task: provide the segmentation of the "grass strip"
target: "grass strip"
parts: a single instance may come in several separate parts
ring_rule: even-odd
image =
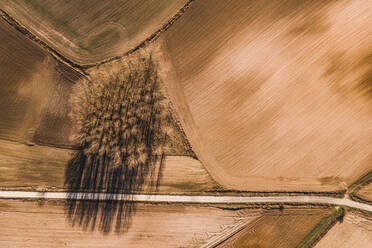
[[[349,188],[350,189],[358,190],[359,188],[368,184],[372,182],[372,171],[371,171],[366,174],[362,176],[350,185]]]
[[[316,191],[245,191],[233,190],[225,189],[222,187],[215,189],[206,191],[206,192],[217,195],[233,195],[254,196],[299,196],[306,195],[313,196],[311,195],[318,196],[330,197],[339,198],[344,198],[346,191],[347,190],[329,191],[318,192]]]
[[[336,209],[329,215],[323,218],[312,230],[303,240],[297,247],[298,248],[309,248],[314,247],[317,242],[335,225],[337,221],[342,221],[343,218],[345,214],[345,209],[341,207],[337,209]]]
[[[365,186],[366,186],[371,183],[372,183],[372,171],[371,171],[366,174],[362,176],[354,182],[349,186],[349,191],[351,191],[351,193],[349,193],[350,198],[355,201],[367,204],[372,204],[372,201],[370,200],[365,199],[362,197],[358,195],[359,190]]]
[[[360,202],[365,204],[369,204],[372,205],[372,201],[371,200],[365,199],[357,194],[356,192],[351,192],[353,193],[349,193],[351,194],[349,195],[352,200],[355,201]]]

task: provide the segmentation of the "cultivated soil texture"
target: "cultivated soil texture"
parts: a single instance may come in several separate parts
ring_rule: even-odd
[[[187,0],[176,0],[172,1],[162,0],[147,0],[143,1],[133,0],[128,1],[112,0],[105,1],[95,0],[56,1],[52,0],[4,0],[0,2],[0,8],[4,9],[11,16],[33,33],[68,58],[79,64],[91,64],[97,62],[116,56],[121,56],[129,50],[135,47],[159,29],[180,9],[186,4]]]
[[[195,1],[180,19],[159,37],[157,42],[163,46],[164,66],[169,73],[167,87],[189,140],[196,154],[214,178],[226,188],[269,191],[273,190],[290,191],[298,190],[327,191],[342,189],[371,169],[372,114],[369,93],[371,89],[371,59],[372,45],[371,27],[372,17],[370,13],[372,2],[363,0],[349,1],[263,1],[224,1],[218,4],[213,1]]]
[[[0,139],[0,188],[4,190],[9,189],[33,189],[42,190],[45,188],[62,188],[64,185],[64,174],[67,163],[72,155],[72,151],[65,149],[36,145],[32,146],[21,144],[17,142],[13,142]]]
[[[363,187],[362,187],[358,190],[356,192],[357,195],[364,199],[371,202],[369,203],[372,203],[372,183],[371,183],[367,185]]]
[[[98,221],[93,227],[93,231],[82,223],[76,222],[74,226],[65,217],[64,202],[45,202],[14,200],[0,200],[0,247],[51,247],[75,247],[137,247],[200,247],[210,241],[212,237],[225,234],[236,225],[247,224],[261,216],[261,210],[242,210],[238,211],[224,210],[212,207],[184,205],[152,204],[138,204],[136,214],[132,220],[130,229],[125,233],[119,234],[112,231],[105,234],[99,231],[100,225]],[[84,231],[84,227],[89,229]]]
[[[0,72],[3,76],[0,80],[0,139],[12,140],[30,144],[30,143],[49,144],[63,146],[71,146],[72,144],[69,138],[73,128],[73,124],[68,116],[70,109],[68,102],[72,87],[75,82],[81,78],[80,74],[55,60],[35,43],[24,36],[2,19],[0,19],[0,31],[1,35],[0,46]]]
[[[370,217],[364,217],[358,214],[349,213],[344,217],[344,221],[341,223],[337,223],[320,241],[314,248],[346,248],[353,247],[364,248],[368,248],[372,246],[372,222]]]
[[[69,67],[57,61],[37,44],[23,35],[1,18],[0,23],[0,30],[2,37],[0,42],[1,64],[0,70],[4,76],[0,81],[1,108],[0,129],[0,188],[8,189],[66,190],[65,179],[66,166],[80,145],[76,137],[79,132],[79,123],[73,115],[73,109],[82,106],[89,107],[81,102],[76,102],[76,95],[79,88],[90,88],[86,79]],[[210,177],[199,161],[195,160],[195,156],[183,133],[166,105],[166,113],[160,125],[167,127],[167,138],[166,143],[167,149],[163,150],[162,163],[157,163],[154,169],[154,174],[145,183],[145,191],[175,193],[204,191],[214,189],[218,186]],[[105,72],[105,78],[117,75],[119,70],[112,72],[108,65],[100,68],[91,70],[89,80],[96,80],[102,76],[96,73]],[[199,178],[197,182],[192,179],[196,174]],[[157,187],[147,187],[150,183]],[[105,85],[111,82],[101,82]],[[125,99],[134,98],[129,96]],[[138,85],[139,90],[143,89]]]
[[[68,149],[57,148],[37,145],[32,146],[4,140],[0,140],[0,189],[5,190],[29,190],[66,191],[65,178],[66,165],[75,151]],[[145,192],[182,194],[187,193],[199,194],[204,191],[209,191],[219,189],[218,185],[210,176],[199,161],[190,157],[184,156],[165,156],[164,161],[160,167],[160,162],[156,164],[154,174],[150,176],[145,180],[145,184],[143,190]]]
[[[368,184],[372,166],[372,35],[372,2],[364,0],[258,0],[254,1],[236,0],[215,1],[209,0],[106,0],[0,0],[0,190],[29,191],[34,192],[3,192],[0,201],[0,247],[222,247],[296,247],[301,244],[316,244],[315,248],[372,247],[372,219],[369,206],[355,201],[372,201],[372,183]],[[39,200],[8,199],[9,195],[21,197],[41,196]],[[134,194],[161,194],[147,199]],[[321,198],[313,195],[323,195],[345,198]],[[62,191],[66,193],[45,194],[44,191]],[[78,192],[97,192],[103,194],[75,194]],[[297,198],[291,196],[305,194]]]
[[[236,234],[219,245],[217,247],[221,248],[226,247],[243,248],[248,247],[256,247],[265,248],[276,247],[281,248],[296,247],[315,226],[323,217],[330,213],[329,209],[298,209],[294,210],[288,210],[267,212],[256,222],[252,225],[249,225]]]

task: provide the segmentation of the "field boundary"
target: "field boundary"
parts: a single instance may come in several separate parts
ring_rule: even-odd
[[[33,146],[37,146],[53,148],[68,150],[75,151],[81,149],[77,146],[71,145],[56,145],[48,143],[36,142],[30,142],[22,141],[15,139],[0,137],[0,141],[10,142],[15,143],[19,145],[24,145],[32,147]]]
[[[293,192],[271,191],[273,192],[257,191],[244,191],[224,190],[220,190],[215,190],[192,191],[178,192],[170,192],[166,194],[171,195],[201,195],[206,196],[210,195],[215,196],[230,196],[253,197],[265,197],[276,196],[281,197],[290,196],[314,196],[329,197],[341,199],[344,197],[344,190],[340,191],[330,192],[301,192],[299,191]],[[68,189],[64,187],[46,186],[0,186],[0,191],[4,191],[37,192],[41,193],[48,192],[52,193],[55,192],[64,192]],[[160,195],[164,193],[157,191],[149,191],[145,189],[144,190],[136,191],[135,194]],[[93,190],[89,191],[85,190],[86,191],[78,191],[75,193],[101,193],[98,191]]]
[[[48,51],[54,58],[62,62],[75,70],[85,76],[89,75],[84,71],[87,69],[121,59],[121,58],[129,55],[146,46],[150,43],[157,39],[160,35],[175,23],[185,12],[195,0],[188,0],[183,7],[176,12],[171,18],[156,31],[147,38],[138,44],[138,45],[119,56],[115,56],[95,63],[87,64],[78,64],[67,58],[43,41],[22,25],[2,9],[0,7],[0,16],[8,23],[28,38],[41,45],[41,47]]]
[[[345,214],[345,209],[342,207],[338,208],[340,209],[335,209],[334,212],[327,216],[322,219],[310,232],[297,247],[298,248],[310,248],[315,246],[338,221],[342,221]]]
[[[229,232],[219,236],[205,244],[201,246],[201,248],[205,248],[216,247],[219,245],[223,244],[223,243],[242,231],[244,229],[252,227],[259,223],[263,220],[264,216],[259,216],[261,217],[258,217],[252,221],[248,223],[243,223],[239,225],[233,229]]]
[[[140,43],[140,44],[126,52],[123,55],[119,56],[112,57],[108,59],[97,62],[93,64],[86,64],[82,65],[82,67],[87,69],[95,66],[99,66],[113,61],[118,60],[131,54],[142,48],[146,47],[149,44],[157,39],[160,35],[162,33],[171,27],[178,19],[182,17],[182,16],[195,0],[188,0],[183,7],[176,12],[167,23],[163,24],[160,28],[147,38]]]
[[[370,200],[368,200],[358,195],[357,193],[353,192],[349,194],[351,200],[352,199],[354,201],[360,202],[364,204],[367,204],[372,205],[372,201]]]
[[[350,191],[354,191],[354,192],[362,187],[367,185],[371,183],[372,183],[372,171],[369,171],[369,172],[365,174],[360,177],[349,186],[348,188]]]
[[[2,9],[0,7],[0,15],[7,23],[13,27],[22,34],[26,36],[29,39],[40,45],[43,49],[47,51],[52,57],[66,65],[80,74],[86,77],[87,73],[83,70],[85,69],[80,65],[75,63],[69,59],[65,57],[60,53],[32,33]]]
[[[264,196],[262,197],[271,196],[321,196],[339,198],[344,198],[346,191],[347,190],[329,191],[323,191],[325,192],[319,191],[249,191],[229,190],[222,189],[220,190],[215,190],[203,191],[206,193],[211,193],[217,195],[228,195],[235,196],[233,195],[250,196]]]
[[[353,201],[361,202],[362,203],[372,205],[372,200],[369,200],[364,198],[359,195],[358,196],[358,191],[364,187],[372,183],[372,171],[369,171],[369,172],[363,175],[354,182],[348,187],[348,191],[350,191],[349,196]]]

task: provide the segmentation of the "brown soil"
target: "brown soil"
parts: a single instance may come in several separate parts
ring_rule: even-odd
[[[0,23],[0,30],[2,37],[0,42],[1,64],[0,72],[3,76],[0,80],[0,139],[15,140],[26,143],[39,143],[66,146],[72,145],[69,137],[74,126],[68,116],[69,109],[68,100],[73,83],[81,77],[78,74],[70,69],[54,60],[51,56],[45,53],[41,48],[18,32],[1,18]]]
[[[331,212],[328,210],[319,210],[314,209],[310,210],[285,210],[281,212],[272,213],[270,212],[266,213],[259,221],[252,226],[247,227],[229,239],[222,243],[216,247],[235,247],[233,248],[254,247],[260,248],[269,247],[281,247],[285,248],[296,247],[323,217],[324,217]]]
[[[367,185],[362,187],[362,188],[356,191],[357,195],[364,199],[368,200],[372,202],[372,183],[371,183]]]
[[[343,223],[337,223],[320,241],[314,248],[346,248],[353,247],[364,248],[368,248],[372,246],[372,220],[364,218],[356,214],[348,214],[344,219]]]
[[[363,174],[370,170],[372,129],[370,124],[372,120],[370,98],[366,95],[370,88],[370,58],[372,41],[370,36],[371,26],[370,3],[362,0],[352,1],[224,1],[217,5],[212,1],[195,1],[178,22],[165,32],[159,42],[164,48],[164,67],[168,72],[167,88],[175,105],[188,138],[196,154],[214,178],[225,187],[243,190],[280,190],[284,191],[301,190],[323,191],[341,189]]]
[[[96,231],[84,231],[77,223],[74,227],[66,220],[63,202],[42,202],[11,200],[0,200],[0,247],[7,247],[84,247],[169,247],[200,247],[209,237],[229,228],[238,222],[244,220],[247,224],[261,214],[255,210],[244,210],[243,214],[233,211],[223,210],[211,207],[183,205],[173,205],[163,204],[159,205],[147,204],[139,204],[131,226],[127,233],[116,234],[112,232],[105,234]]]
[[[0,140],[0,189],[38,190],[65,191],[64,184],[67,163],[71,157],[73,150],[42,146],[30,146],[8,141]],[[160,169],[159,162],[156,166],[155,173],[146,180],[144,192],[155,191],[159,193],[198,193],[218,188],[218,186],[212,179],[198,160],[184,156],[166,156]],[[150,187],[150,178],[153,184],[158,186],[154,188]]]
[[[152,0],[140,1],[136,0],[124,1],[113,0],[105,1],[90,0],[60,1],[57,3],[52,0],[37,0],[25,1],[27,0],[15,1],[8,0],[0,2],[0,8],[2,8],[33,33],[68,58],[73,60],[77,63],[89,64],[101,61],[108,58],[121,55],[135,47],[161,27],[164,24],[186,3],[186,0],[166,1],[168,0]]]

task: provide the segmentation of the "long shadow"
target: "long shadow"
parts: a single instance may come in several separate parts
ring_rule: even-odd
[[[118,233],[126,232],[131,224],[131,218],[135,211],[135,203],[132,198],[132,193],[140,191],[141,187],[144,183],[145,177],[153,182],[154,174],[143,170],[148,170],[149,166],[142,166],[131,169],[122,166],[112,169],[108,168],[103,161],[91,164],[86,162],[87,158],[80,150],[70,161],[66,170],[66,180],[65,182],[69,192],[66,204],[66,209],[67,217],[74,227],[76,225],[82,226],[83,230],[90,231],[97,229],[102,232],[107,233],[114,229]],[[98,198],[98,196],[93,194],[82,194],[82,200],[73,199],[77,192],[88,193],[94,192],[99,193],[113,193],[111,194],[106,194],[102,197]],[[113,194],[126,194],[118,200],[118,196]]]
[[[135,204],[132,200],[132,194],[140,191],[144,184],[145,180],[152,181],[152,186],[156,185],[153,179],[155,164],[160,158],[159,151],[165,139],[161,119],[164,114],[164,108],[161,102],[163,98],[159,92],[158,78],[155,66],[150,56],[146,56],[122,65],[123,69],[116,74],[104,79],[99,78],[95,81],[86,84],[75,107],[76,119],[80,126],[80,139],[81,149],[75,153],[69,162],[65,174],[65,185],[69,193],[66,208],[67,217],[73,225],[82,226],[84,230],[93,230],[97,229],[105,233],[109,232],[114,228],[117,233],[127,231],[131,223],[131,217],[135,212]],[[73,198],[76,192],[89,193],[107,193],[103,198],[96,195],[86,195],[81,199],[77,200]],[[118,200],[114,194],[125,194],[125,198]]]

